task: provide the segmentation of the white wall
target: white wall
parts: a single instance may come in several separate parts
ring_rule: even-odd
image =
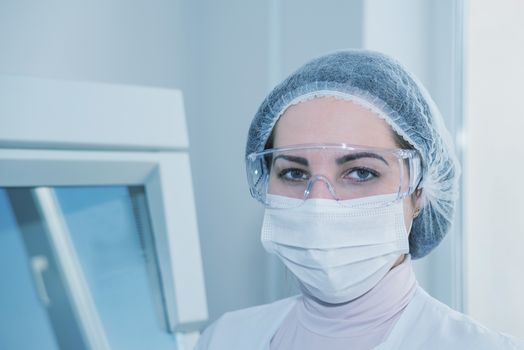
[[[516,0],[493,1],[470,1],[467,11],[468,28],[467,71],[468,98],[467,129],[467,202],[466,221],[468,229],[467,246],[468,301],[467,308],[472,315],[491,327],[524,338],[524,280],[522,252],[524,245],[524,224],[522,220],[524,209],[524,184],[522,180],[524,152],[524,107],[522,103],[522,83],[524,79],[524,24],[521,20],[524,14],[524,3]]]
[[[180,1],[159,0],[113,0],[109,1],[57,0],[36,1],[26,0],[1,0],[0,5],[0,74],[14,74],[67,79],[175,87],[179,85],[180,73],[184,70],[180,47],[184,39],[185,32],[182,26],[182,14]]]

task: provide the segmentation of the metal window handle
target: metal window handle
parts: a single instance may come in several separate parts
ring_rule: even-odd
[[[49,265],[47,258],[43,255],[38,255],[31,258],[31,265],[33,276],[36,286],[39,297],[42,303],[47,307],[50,303],[50,299],[44,281],[43,272],[47,270]]]

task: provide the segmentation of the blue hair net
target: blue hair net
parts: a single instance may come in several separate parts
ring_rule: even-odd
[[[251,124],[247,138],[246,155],[263,150],[277,121],[289,106],[314,98],[328,96],[349,100],[370,109],[387,122],[397,134],[410,144],[419,152],[422,158],[422,181],[420,185],[423,205],[420,213],[414,220],[409,238],[410,252],[413,258],[420,258],[426,255],[439,244],[450,228],[458,195],[458,180],[460,169],[449,134],[445,127],[440,113],[424,87],[396,61],[381,53],[364,50],[345,50],[319,57],[305,64],[273,89],[260,106]]]

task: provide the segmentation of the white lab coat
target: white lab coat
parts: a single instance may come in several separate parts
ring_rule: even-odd
[[[489,330],[465,315],[453,310],[427,294],[422,288],[418,287],[415,295],[404,311],[392,330],[386,341],[377,346],[374,350],[397,349],[408,350],[453,349],[496,350],[513,349],[524,350],[524,342],[512,337]],[[269,350],[270,341],[287,314],[295,306],[299,296],[295,296],[268,304],[226,313],[209,327],[202,335],[195,349],[200,350]]]

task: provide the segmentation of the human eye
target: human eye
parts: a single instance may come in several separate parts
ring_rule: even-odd
[[[310,176],[308,172],[302,169],[298,168],[288,168],[281,170],[278,174],[278,178],[284,180],[282,181],[295,182],[299,182],[306,181],[308,180]]]
[[[344,178],[349,178],[349,180],[357,182],[364,182],[369,181],[380,176],[380,174],[376,171],[372,169],[359,167],[360,168],[354,168],[349,170],[345,173]]]

